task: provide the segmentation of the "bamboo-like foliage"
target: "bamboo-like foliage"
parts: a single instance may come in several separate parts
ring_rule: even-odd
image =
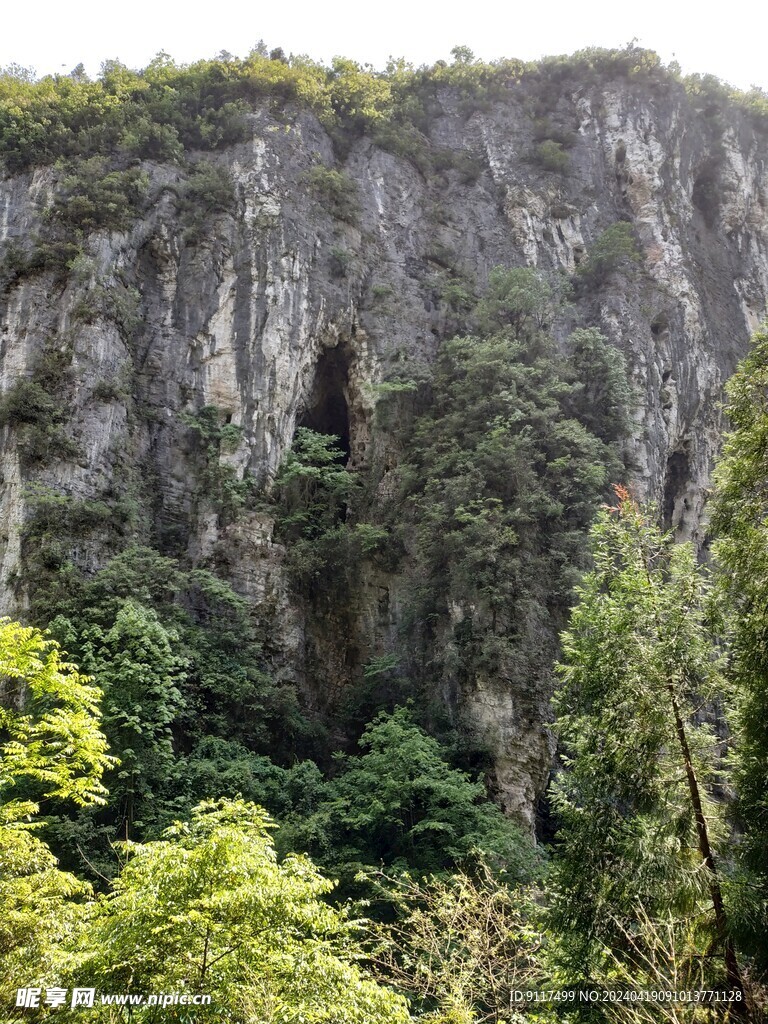
[[[768,969],[768,946],[764,940],[768,929],[768,324],[755,334],[751,351],[727,386],[729,401],[727,411],[733,429],[724,442],[723,456],[717,468],[711,527],[716,539],[714,547],[720,590],[730,621],[731,645],[731,671],[736,687],[732,725],[736,736],[734,778],[739,793],[739,807],[746,830],[743,861],[748,873],[743,889],[747,896],[739,910],[753,951],[762,969]]]
[[[517,1018],[513,992],[543,987],[542,950],[545,940],[535,921],[540,915],[535,904],[536,892],[530,887],[511,888],[497,878],[487,864],[479,862],[471,875],[463,872],[440,878],[416,879],[407,875],[396,878],[380,875],[378,880],[387,898],[397,910],[396,922],[373,928],[373,961],[380,978],[409,993],[415,1005],[425,1014],[417,1019],[436,1024],[500,1024]]]
[[[563,635],[562,684],[555,700],[565,765],[552,793],[563,823],[556,883],[555,920],[563,935],[567,963],[587,976],[596,970],[607,947],[632,964],[636,951],[626,937],[636,926],[638,904],[652,917],[670,914],[695,919],[703,948],[717,950],[719,960],[710,962],[715,978],[724,975],[732,989],[743,985],[728,929],[716,852],[724,833],[712,789],[723,781],[721,745],[707,721],[724,686],[717,650],[705,620],[710,588],[690,545],[677,544],[659,532],[650,514],[640,509],[623,488],[617,488],[619,506],[602,510],[591,533],[595,569],[584,578],[568,630]]]

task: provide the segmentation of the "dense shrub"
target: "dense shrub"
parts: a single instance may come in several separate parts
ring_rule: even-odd
[[[162,53],[139,73],[115,61],[106,61],[99,79],[90,82],[86,75],[51,76],[35,81],[20,68],[0,72],[0,144],[6,169],[13,172],[65,158],[120,154],[151,160],[181,160],[185,150],[215,150],[247,137],[249,110],[260,104],[278,111],[292,102],[316,113],[343,151],[362,132],[373,133],[379,143],[412,160],[425,171],[423,137],[434,115],[441,112],[440,92],[451,89],[466,116],[504,98],[509,90],[522,86],[542,111],[552,110],[569,84],[583,88],[621,78],[659,88],[681,87],[678,67],[665,68],[657,54],[631,44],[620,50],[590,48],[570,56],[550,57],[532,65],[513,60],[479,61],[464,48],[456,48],[453,61],[417,68],[402,61],[391,61],[383,74],[343,58],[335,58],[329,68],[303,57],[272,58],[257,48],[242,60],[228,56],[180,67]],[[694,76],[684,82],[693,103],[723,111],[740,109],[759,126],[768,124],[768,102],[762,92],[737,93],[713,79]],[[567,146],[561,138],[551,134],[547,137]]]
[[[554,173],[563,174],[568,171],[570,164],[569,156],[564,150],[562,144],[551,139],[547,139],[535,145],[534,158],[537,163],[545,169]]]
[[[587,258],[580,263],[577,270],[577,278],[589,286],[597,286],[605,282],[610,275],[619,271],[630,272],[637,267],[641,259],[641,250],[631,223],[621,221],[612,225],[598,237],[588,252]]]
[[[315,165],[306,175],[306,180],[310,189],[317,198],[334,217],[352,224],[356,223],[359,217],[360,211],[357,187],[344,173],[321,165]]]
[[[136,167],[120,170],[109,168],[104,158],[94,157],[69,165],[67,174],[55,196],[51,215],[54,220],[68,229],[85,233],[100,228],[121,231],[127,229],[131,223],[141,212],[148,185],[148,175]]]
[[[72,458],[78,454],[79,448],[66,427],[68,390],[71,385],[70,354],[66,351],[49,350],[39,357],[29,376],[19,377],[0,397],[0,426],[10,426],[16,430],[16,443],[22,465],[26,469],[56,459]]]

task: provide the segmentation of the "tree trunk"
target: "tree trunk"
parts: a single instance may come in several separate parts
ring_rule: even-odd
[[[709,888],[715,915],[717,933],[722,946],[728,984],[731,990],[742,993],[741,1002],[730,1004],[731,1012],[744,1020],[748,1020],[750,1015],[746,1002],[747,995],[731,938],[728,932],[727,918],[718,874],[709,839],[707,823],[704,813],[699,786],[692,759],[685,729],[673,683],[668,682],[668,690],[672,705],[677,735],[685,765],[688,786],[696,823],[699,850],[709,874]]]

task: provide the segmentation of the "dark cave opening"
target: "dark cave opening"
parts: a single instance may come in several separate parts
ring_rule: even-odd
[[[303,413],[296,426],[307,428],[318,433],[335,435],[339,437],[339,446],[344,454],[343,463],[347,464],[351,454],[350,421],[346,395],[348,384],[348,359],[345,352],[338,347],[325,351],[321,356],[316,367],[312,390]]]
[[[690,468],[688,454],[685,450],[678,450],[670,454],[667,461],[664,484],[663,517],[664,528],[669,529],[679,524],[674,521],[675,507],[677,502],[685,491],[690,481]]]

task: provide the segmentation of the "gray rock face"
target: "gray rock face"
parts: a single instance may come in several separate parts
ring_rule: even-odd
[[[702,511],[721,428],[722,387],[764,313],[768,288],[768,207],[765,172],[768,146],[743,119],[716,131],[677,91],[651,92],[623,83],[600,93],[590,90],[562,96],[552,114],[575,133],[566,173],[547,171],[531,157],[536,142],[523,95],[466,118],[447,93],[431,134],[434,145],[471,155],[477,172],[450,170],[430,181],[410,163],[360,138],[340,168],[358,189],[360,216],[341,221],[312,191],[307,174],[316,165],[335,166],[332,142],[312,115],[296,110],[277,121],[266,111],[253,115],[253,140],[211,157],[230,171],[237,189],[237,214],[212,217],[192,236],[175,200],[180,171],[151,164],[148,211],[127,233],[94,232],[65,280],[46,270],[22,277],[7,288],[0,307],[0,384],[5,391],[53,349],[69,364],[65,425],[78,453],[26,464],[18,449],[18,429],[11,423],[0,433],[0,601],[4,614],[25,615],[21,530],[29,511],[29,485],[37,484],[77,499],[97,499],[108,493],[132,497],[146,521],[146,538],[180,537],[192,561],[219,565],[270,626],[270,654],[277,673],[300,686],[312,706],[327,708],[370,657],[396,646],[401,594],[396,576],[365,579],[348,627],[322,636],[289,595],[268,516],[250,512],[227,524],[201,486],[201,454],[185,415],[214,404],[227,422],[243,428],[238,446],[219,457],[237,479],[249,471],[268,484],[301,422],[332,430],[335,403],[346,400],[351,465],[365,465],[375,441],[373,384],[408,362],[430,363],[441,340],[457,330],[456,318],[440,289],[451,274],[483,286],[494,265],[532,265],[547,272],[572,271],[603,230],[620,219],[632,221],[642,242],[644,264],[631,285],[617,276],[578,303],[581,321],[597,326],[627,355],[635,391],[633,460],[637,493],[656,500],[682,537],[700,537]],[[546,783],[551,757],[545,693],[509,693],[492,680],[478,680],[458,697],[466,719],[494,748],[500,798],[507,808],[529,820]],[[40,232],[58,172],[46,169],[0,181],[0,239],[23,241]],[[71,552],[81,566],[94,569],[109,555],[97,532]]]

